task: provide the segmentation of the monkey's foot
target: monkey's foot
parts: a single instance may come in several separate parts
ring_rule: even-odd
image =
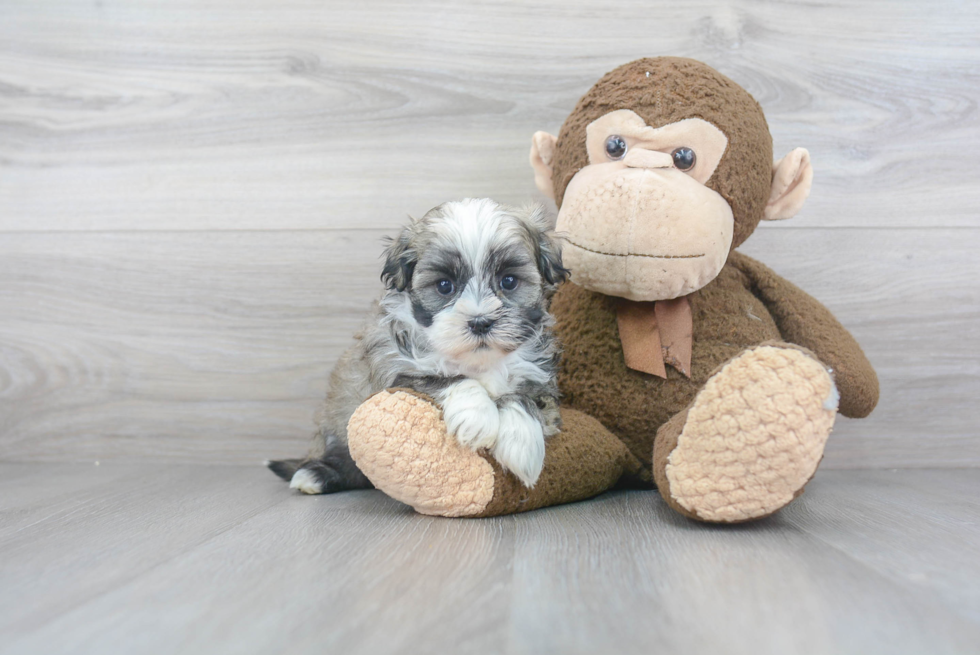
[[[654,477],[662,495],[672,508],[691,518],[709,522],[734,523],[770,515],[800,495],[819,464],[836,416],[838,396],[833,380],[823,365],[806,351],[788,344],[763,345],[741,353],[712,376],[690,406],[659,429],[654,449]]]
[[[352,457],[359,468],[378,489],[424,514],[451,517],[483,517],[514,513],[591,497],[611,487],[625,474],[641,475],[641,466],[621,442],[592,418],[571,410],[562,410],[563,431],[547,440],[543,470],[534,487],[529,489],[513,474],[506,471],[484,450],[473,451],[462,446],[448,433],[439,408],[430,400],[409,390],[394,389],[381,392],[366,400],[353,414],[348,425],[348,443]]]
[[[472,516],[480,514],[493,498],[495,474],[491,463],[479,454],[462,446],[448,434],[440,409],[426,398],[404,390],[387,390],[372,396],[355,411],[348,424],[348,447],[357,466],[379,490],[425,514],[447,516]]]

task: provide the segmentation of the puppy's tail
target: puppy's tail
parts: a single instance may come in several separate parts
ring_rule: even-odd
[[[287,459],[285,460],[265,460],[265,465],[275,474],[288,482],[291,481],[294,475],[304,462],[304,459]]]

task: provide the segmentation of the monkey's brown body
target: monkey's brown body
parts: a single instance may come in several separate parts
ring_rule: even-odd
[[[625,444],[642,465],[645,479],[652,480],[652,453],[656,431],[673,416],[687,407],[713,372],[746,348],[768,341],[783,340],[766,306],[749,291],[749,280],[729,263],[716,279],[690,296],[693,316],[693,344],[691,377],[687,378],[675,368],[668,366],[666,379],[626,368],[615,314],[620,299],[589,291],[573,284],[564,285],[554,300],[552,310],[557,320],[556,328],[559,339],[565,346],[559,381],[563,406],[581,411],[596,418]]]
[[[563,285],[553,301],[552,310],[557,319],[556,332],[565,349],[559,380],[563,406],[592,415],[621,440],[642,465],[644,479],[652,479],[651,458],[656,431],[672,417],[686,408],[714,371],[746,349],[765,342],[804,341],[787,324],[785,337],[762,297],[752,292],[756,284],[750,274],[767,273],[763,281],[783,283],[783,315],[791,303],[817,305],[817,301],[753,260],[736,252],[715,280],[689,296],[693,313],[693,350],[691,378],[668,366],[666,379],[629,369],[624,362],[615,312],[620,299],[592,292],[573,284]],[[825,309],[820,328],[839,332],[833,352],[815,353],[822,361],[833,360],[841,367],[835,372],[842,395],[841,411],[848,417],[864,417],[873,409],[875,393],[859,398],[850,380],[859,376],[861,387],[875,385],[872,369],[847,333]],[[811,341],[811,349],[825,345]],[[847,350],[847,358],[839,355]]]
[[[363,405],[351,420],[350,447],[357,464],[379,488],[425,513],[453,516],[485,516],[519,511],[589,497],[629,477],[654,482],[669,505],[686,516],[710,522],[739,522],[771,514],[798,496],[818,465],[838,410],[849,418],[869,415],[879,398],[877,376],[855,340],[823,305],[763,265],[734,251],[762,221],[793,216],[806,198],[812,177],[808,153],[800,148],[773,165],[771,137],[760,107],[741,87],[705,65],[691,60],[661,58],[634,61],[604,76],[580,101],[556,138],[541,132],[534,135],[531,159],[539,188],[559,204],[558,231],[566,235],[565,259],[573,278],[555,296],[552,307],[565,354],[559,379],[565,426],[547,445],[544,468],[534,489],[525,488],[488,457],[460,449],[438,424],[438,408],[402,393],[386,394]],[[623,303],[675,303],[679,298],[690,303],[690,378],[671,365],[639,366],[626,354],[649,342],[620,329]],[[657,332],[659,317],[644,329]]]

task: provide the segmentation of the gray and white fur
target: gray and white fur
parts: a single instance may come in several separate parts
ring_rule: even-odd
[[[354,342],[335,365],[308,457],[301,459],[268,462],[267,466],[301,492],[317,494],[372,486],[352,461],[347,444],[347,423],[355,409],[370,396],[389,387],[406,387],[428,394],[440,404],[448,431],[463,445],[473,449],[486,448],[498,462],[530,488],[538,479],[544,462],[545,439],[560,430],[556,376],[560,352],[552,333],[551,297],[569,273],[561,264],[560,246],[542,207],[508,208],[485,198],[446,202],[413,221],[387,244],[382,278],[387,288]]]

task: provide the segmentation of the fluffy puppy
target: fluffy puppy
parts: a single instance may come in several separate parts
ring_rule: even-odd
[[[318,494],[372,486],[352,461],[347,444],[347,424],[354,410],[371,395],[389,387],[408,387],[431,396],[441,405],[447,428],[466,448],[487,448],[494,458],[530,488],[537,481],[543,465],[545,438],[560,431],[556,374],[560,353],[551,331],[553,320],[548,311],[552,294],[569,273],[562,266],[560,249],[542,207],[508,208],[487,199],[469,199],[440,205],[404,228],[387,246],[382,278],[387,288],[367,322],[333,370],[328,391],[308,456],[304,459],[266,462],[270,469],[303,493]]]

